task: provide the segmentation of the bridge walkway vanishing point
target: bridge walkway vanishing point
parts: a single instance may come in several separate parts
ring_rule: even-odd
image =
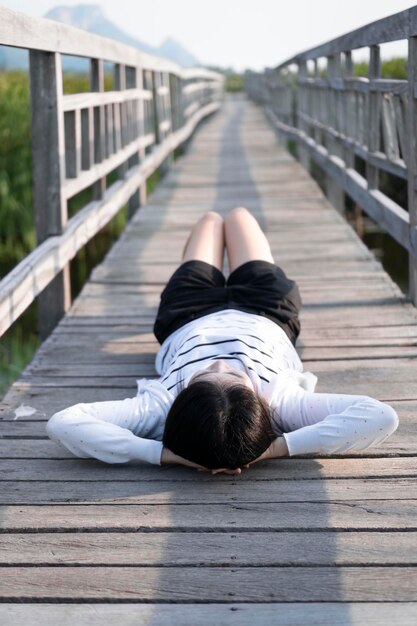
[[[221,111],[200,124],[185,155],[176,162],[93,275],[64,318],[5,397],[2,405],[1,470],[1,623],[44,624],[110,623],[167,625],[234,624],[376,624],[397,622],[404,626],[417,623],[417,503],[417,313],[299,163],[279,144],[260,107],[242,97],[227,97]],[[178,264],[191,225],[208,209],[225,214],[241,204],[253,212],[271,241],[275,260],[299,283],[304,305],[301,314],[302,329],[297,348],[306,368],[318,375],[317,391],[371,395],[392,405],[400,416],[400,428],[382,446],[338,457],[292,458],[260,463],[238,477],[203,475],[183,467],[117,466],[75,458],[46,438],[45,421],[56,411],[73,404],[135,396],[137,377],[155,377],[154,360],[158,345],[151,331],[161,289]]]

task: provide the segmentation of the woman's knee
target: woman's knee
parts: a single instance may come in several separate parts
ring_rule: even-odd
[[[238,206],[240,207],[236,207],[229,212],[225,219],[225,221],[230,221],[228,220],[238,218],[241,216],[245,216],[250,215],[252,216],[251,212],[246,208],[242,206]]]
[[[221,223],[223,223],[224,219],[223,218],[218,212],[214,211],[208,211],[203,215],[201,219],[204,220],[216,222]]]

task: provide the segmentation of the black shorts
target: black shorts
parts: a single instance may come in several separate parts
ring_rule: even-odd
[[[227,280],[219,269],[209,263],[198,260],[190,260],[181,264],[173,274],[162,292],[159,307],[153,329],[155,336],[160,344],[173,332],[190,321],[211,313],[227,309],[235,309],[264,316],[282,327],[294,346],[300,331],[300,325],[298,314],[302,303],[298,287],[295,281],[289,279],[280,267],[267,261],[257,260],[246,262],[231,272]]]

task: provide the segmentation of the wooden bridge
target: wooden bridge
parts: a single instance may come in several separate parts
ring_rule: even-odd
[[[144,154],[133,132],[125,140],[105,158],[123,165],[120,181],[110,192],[96,185],[104,176],[107,161],[93,167],[81,159],[81,97],[61,100],[55,120],[75,106],[72,118],[78,141],[66,143],[74,168],[64,187],[81,188],[80,179],[95,181],[97,198],[79,217],[40,242],[33,258],[0,283],[1,309],[4,328],[36,293],[36,275],[48,282],[53,272],[59,277],[74,247],[81,245],[76,229],[104,221],[130,198],[132,217],[124,233],[52,331],[18,381],[13,384],[2,402],[1,449],[0,623],[5,624],[99,624],[196,625],[311,624],[330,625],[415,624],[417,616],[417,492],[417,312],[299,162],[278,141],[274,131],[292,133],[314,158],[314,145],[280,119],[271,104],[268,82],[263,82],[258,104],[243,95],[221,95],[221,79],[203,72],[191,93],[201,93],[192,106],[189,126],[184,119],[159,142],[149,120],[149,152]],[[392,404],[400,416],[400,427],[383,445],[358,453],[327,457],[281,459],[256,465],[239,477],[202,475],[183,467],[113,466],[74,458],[47,438],[44,423],[55,411],[75,403],[135,396],[137,377],[155,377],[154,360],[158,345],[151,331],[161,289],[179,262],[190,226],[208,209],[225,214],[241,204],[251,210],[267,233],[275,259],[299,285],[303,299],[298,350],[306,368],[319,376],[317,391],[368,394]],[[177,120],[184,110],[180,75],[159,93],[154,85],[178,67],[167,71],[148,70],[154,96],[134,86],[136,99],[178,95]],[[146,200],[139,193],[147,174],[188,138],[186,154],[169,165],[161,183]],[[127,102],[127,92],[102,96],[83,94],[85,111]],[[156,106],[153,123],[171,122],[172,108]],[[0,42],[18,44],[17,30],[0,28]],[[49,55],[33,52],[34,63],[59,62],[59,50]],[[64,48],[75,34],[65,27],[60,43]],[[19,44],[31,48],[27,32],[21,25]],[[246,88],[253,95],[258,76],[250,76]],[[51,289],[60,294],[66,279],[61,276]],[[13,13],[0,9],[0,25]],[[128,163],[119,156],[122,152],[137,161]],[[86,113],[90,121],[103,113]],[[369,32],[383,37],[375,25]],[[44,199],[54,197],[44,188]],[[35,26],[46,28],[42,19]]]

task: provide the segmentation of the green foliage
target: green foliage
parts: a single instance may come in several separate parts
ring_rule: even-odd
[[[381,78],[388,78],[399,79],[406,80],[406,58],[393,58],[382,62],[381,67]],[[354,75],[358,77],[368,77],[369,66],[367,62],[363,61],[354,64]]]
[[[35,247],[34,222],[32,210],[32,162],[30,138],[30,111],[28,78],[24,72],[0,72],[0,274],[4,275],[20,260]]]
[[[87,75],[75,73],[65,72],[63,75],[63,90],[64,94],[70,94],[86,92],[90,90],[89,83],[89,78]]]
[[[89,80],[89,76],[85,74],[73,72],[65,72],[63,75],[63,90],[64,94],[82,93],[90,91]],[[108,72],[104,74],[104,90],[107,91],[113,89],[113,75]]]
[[[235,71],[232,67],[209,66],[208,69],[222,74],[226,77],[225,88],[226,92],[239,92],[243,91],[244,85],[244,73],[240,73]]]
[[[407,77],[407,72],[406,68],[407,62],[405,58],[394,58],[389,60],[383,61],[381,69],[381,74],[382,78],[386,78],[401,79],[405,80]]]
[[[158,183],[160,179],[161,175],[159,167],[147,180],[147,194],[151,194],[154,189]]]
[[[243,75],[241,74],[231,74],[226,76],[226,83],[225,87],[226,91],[231,92],[238,92],[243,91]]]
[[[297,159],[298,157],[298,146],[297,141],[290,139],[287,142],[287,148],[290,153],[293,157]]]
[[[359,77],[367,77],[368,75],[368,63],[366,62],[359,62],[354,64],[354,76]]]

